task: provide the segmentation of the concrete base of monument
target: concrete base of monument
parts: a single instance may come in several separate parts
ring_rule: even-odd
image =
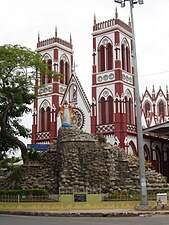
[[[147,204],[143,205],[144,204],[140,204],[134,207],[134,209],[138,211],[151,211],[154,209],[150,206],[152,205]]]
[[[75,126],[72,124],[64,123],[63,122],[62,127],[66,127],[66,128]]]

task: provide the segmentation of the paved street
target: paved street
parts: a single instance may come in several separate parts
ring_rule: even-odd
[[[0,215],[0,224],[5,225],[137,225],[146,225],[168,225],[169,223],[169,216],[161,215],[152,216],[126,217],[122,217],[110,218],[104,217],[106,218],[100,217],[49,217],[23,216],[7,215]]]

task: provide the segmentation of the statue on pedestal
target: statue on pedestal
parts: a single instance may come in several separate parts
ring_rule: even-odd
[[[70,104],[67,104],[69,103],[65,100],[64,104],[60,107],[60,116],[62,124],[62,127],[71,127],[75,124],[73,122],[74,120],[74,115],[72,107],[71,108]]]

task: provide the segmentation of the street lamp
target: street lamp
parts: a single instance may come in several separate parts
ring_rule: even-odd
[[[143,4],[143,0],[116,0],[114,1],[121,4],[121,7],[125,7],[125,2],[128,1],[130,2],[130,9],[131,19],[132,33],[132,37],[133,57],[134,69],[135,79],[134,77],[135,84],[136,104],[136,113],[137,133],[138,139],[137,137],[137,142],[139,157],[139,164],[140,180],[140,184],[141,200],[139,205],[138,208],[145,208],[149,207],[148,201],[147,198],[146,177],[145,176],[145,167],[144,160],[145,162],[143,147],[143,136],[141,119],[140,104],[139,86],[138,79],[137,60],[136,53],[136,49],[135,36],[134,29],[133,10],[134,4],[140,3],[138,4]]]

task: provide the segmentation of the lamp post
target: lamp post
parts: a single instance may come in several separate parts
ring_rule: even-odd
[[[140,104],[139,86],[138,77],[137,63],[136,50],[135,36],[134,29],[133,10],[134,4],[140,3],[138,4],[143,4],[143,0],[116,0],[114,1],[121,4],[121,7],[125,7],[125,2],[128,1],[129,1],[130,5],[131,23],[132,29],[132,40],[133,54],[134,72],[135,78],[134,76],[135,85],[136,105],[136,111],[137,135],[137,144],[139,156],[139,166],[140,180],[140,184],[141,200],[139,205],[138,208],[145,208],[149,207],[149,206],[147,198],[146,177],[145,176],[145,166],[144,162],[145,162],[143,147],[143,136],[141,119]]]

